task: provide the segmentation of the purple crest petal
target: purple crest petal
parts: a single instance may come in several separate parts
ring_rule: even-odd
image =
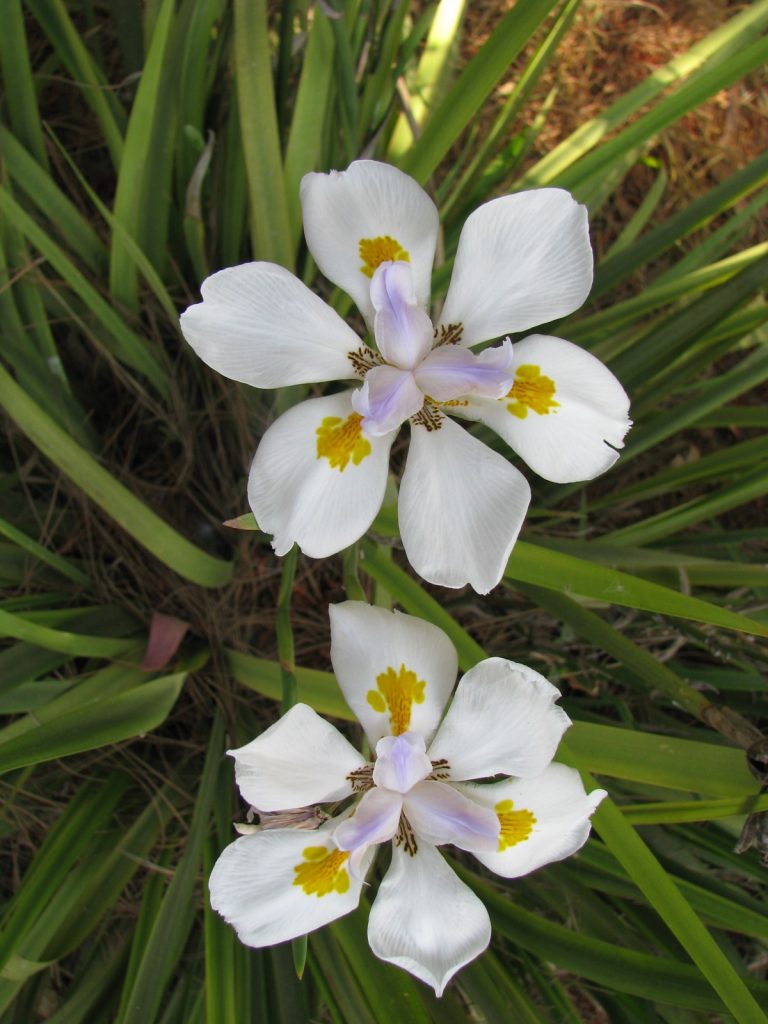
[[[378,267],[371,282],[370,295],[375,312],[374,333],[379,350],[387,362],[402,369],[412,370],[429,352],[432,346],[434,333],[432,324],[426,313],[417,304],[412,278],[411,268],[404,262],[385,262]]]
[[[363,387],[351,395],[351,403],[354,410],[363,417],[362,428],[370,436],[382,436],[389,433],[422,408],[424,397],[410,371],[385,365],[375,367],[367,373]]]
[[[500,346],[487,349],[478,354],[454,345],[440,347],[432,351],[413,373],[422,392],[438,401],[449,401],[466,395],[473,394],[495,399],[501,398],[509,392],[515,379],[512,369],[512,345],[508,338]]]

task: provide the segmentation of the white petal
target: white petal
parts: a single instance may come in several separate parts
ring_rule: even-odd
[[[349,391],[335,395],[309,400],[289,409],[265,433],[252,464],[248,485],[248,499],[259,526],[264,532],[274,534],[272,545],[277,555],[284,555],[296,542],[307,555],[320,558],[338,552],[361,537],[371,524],[381,506],[387,481],[389,453],[395,433],[382,437],[367,436],[359,430],[359,416],[352,410]]]
[[[435,845],[451,844],[461,849],[473,852],[484,851],[494,853],[499,847],[499,819],[494,811],[450,785],[434,781],[425,781],[414,787],[406,796],[404,802],[404,812],[417,837]]]
[[[307,246],[323,274],[350,294],[368,322],[372,320],[373,308],[370,297],[371,276],[376,267],[366,264],[361,257],[361,241],[391,238],[398,245],[386,258],[403,260],[406,252],[412,270],[417,301],[425,309],[430,298],[430,282],[439,222],[438,212],[432,200],[414,180],[393,166],[373,161],[363,160],[352,163],[346,171],[327,174],[309,173],[302,180],[300,192]]]
[[[351,795],[353,788],[346,776],[365,764],[363,757],[336,729],[305,704],[297,704],[273,725],[247,745],[227,752],[235,759],[236,780],[243,798],[259,810],[273,811],[303,807],[313,804],[339,800]]]
[[[433,761],[444,759],[450,764],[450,780],[478,779],[499,774],[532,777],[540,774],[552,759],[563,734],[571,723],[564,711],[554,703],[560,696],[559,691],[541,675],[528,667],[499,658],[489,658],[470,669],[459,682],[453,700],[428,752]]]
[[[407,419],[420,410],[424,402],[424,395],[418,386],[411,372],[387,365],[379,365],[368,371],[362,388],[352,393],[351,403],[355,411],[363,417],[363,428],[369,436],[382,436],[396,429]]]
[[[361,341],[352,329],[323,301],[287,270],[275,264],[254,262],[222,270],[206,279],[201,286],[203,302],[189,307],[181,316],[181,329],[187,341],[204,362],[226,377],[262,388],[274,388],[295,384],[355,378],[355,373],[347,353],[360,349]]]
[[[574,769],[554,762],[540,775],[531,779],[518,779],[482,786],[467,784],[461,787],[462,791],[502,816],[502,836],[496,851],[491,853],[480,851],[476,855],[487,867],[503,877],[520,877],[546,864],[565,859],[584,845],[590,833],[590,817],[607,793],[602,789],[586,794],[578,772]]]
[[[518,374],[509,395],[499,401],[470,397],[468,405],[456,409],[457,414],[481,421],[494,430],[543,478],[559,483],[589,480],[608,469],[620,457],[615,449],[623,447],[625,434],[631,425],[628,415],[629,399],[617,379],[606,366],[590,353],[562,339],[550,336],[533,335],[514,345],[513,373]]]
[[[505,459],[446,417],[442,417],[440,428],[429,431],[423,426],[412,424],[410,447],[399,493],[399,517],[402,541],[409,561],[418,574],[431,583],[457,588],[469,583],[478,593],[486,594],[499,582],[525,517],[530,499],[530,489],[523,475]]]
[[[591,289],[593,261],[589,237],[587,210],[562,189],[547,188],[510,195],[488,202],[472,213],[465,223],[459,241],[452,277],[439,326],[463,324],[461,343],[470,346],[508,333],[517,332],[564,316],[582,305]]]
[[[456,875],[432,845],[420,841],[417,853],[412,856],[399,847],[393,849],[392,864],[381,884],[369,917],[368,940],[375,955],[408,971],[434,988],[436,995],[440,996],[451,977],[486,948],[491,938],[490,920],[485,906]]]
[[[276,830],[241,837],[225,849],[215,864],[209,880],[211,906],[234,926],[241,941],[252,947],[269,946],[307,933],[354,910],[359,902],[362,880],[351,878],[348,869],[348,856],[337,849],[326,830],[314,833],[294,830]],[[324,860],[326,885],[321,871],[312,868],[320,862],[311,858],[331,856],[333,861]],[[370,862],[370,855],[365,864],[366,869]]]
[[[456,651],[448,637],[435,625],[399,612],[370,606],[360,602],[351,601],[329,607],[331,626],[331,660],[340,687],[348,704],[361,723],[372,747],[384,736],[412,731],[421,734],[428,744],[434,734],[454,685],[458,666]]]
[[[392,839],[399,826],[403,800],[401,794],[378,788],[373,788],[365,793],[353,814],[338,825],[334,831],[333,838],[339,849],[351,852],[350,866],[353,877],[361,877],[359,866],[365,853],[371,847]]]

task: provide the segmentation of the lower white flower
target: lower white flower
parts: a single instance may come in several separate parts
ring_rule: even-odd
[[[435,626],[408,616],[352,601],[331,608],[332,662],[343,694],[362,725],[376,758],[369,763],[339,732],[307,706],[300,703],[251,743],[233,752],[237,782],[244,799],[266,813],[332,803],[343,809],[314,830],[281,827],[243,836],[223,851],[210,876],[211,905],[235,927],[242,942],[259,948],[310,932],[356,908],[377,845],[392,840],[392,861],[374,900],[367,934],[374,954],[411,972],[441,994],[453,974],[487,947],[492,929],[485,906],[443,860],[435,847],[449,844],[474,854],[483,864],[505,878],[516,877],[576,852],[588,838],[590,816],[606,793],[600,789],[586,795],[577,771],[551,761],[569,719],[556,704],[558,690],[530,668],[495,657],[480,663],[461,678],[446,713],[457,670],[456,652],[447,636]]]

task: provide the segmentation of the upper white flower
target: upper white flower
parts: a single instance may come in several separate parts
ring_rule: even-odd
[[[441,315],[433,326],[427,312],[438,225],[438,209],[415,181],[394,167],[373,161],[357,161],[344,172],[305,175],[301,195],[307,246],[321,271],[355,300],[377,344],[371,348],[327,305],[284,268],[268,263],[252,263],[220,271],[202,283],[203,302],[189,307],[180,319],[184,336],[205,362],[230,378],[263,388],[346,379],[362,381],[360,388],[302,402],[281,416],[266,432],[252,464],[247,494],[260,528],[273,535],[274,551],[284,555],[295,542],[310,556],[323,557],[349,546],[369,528],[383,501],[391,446],[402,421],[411,419],[411,443],[400,486],[399,521],[404,550],[415,570],[429,582],[455,587],[469,583],[482,594],[498,584],[531,500],[528,484],[516,467],[445,415],[480,421],[498,433],[537,473],[556,483],[590,479],[612,466],[629,425],[627,396],[611,372],[597,358],[562,339],[539,334],[472,354],[471,346],[565,316],[583,304],[592,283],[592,259],[586,209],[563,190],[549,188],[509,195],[484,204],[467,219],[460,236],[451,283]]]
[[[443,860],[435,847],[449,844],[473,853],[483,864],[505,878],[517,877],[576,852],[589,837],[589,818],[605,794],[601,789],[586,795],[577,771],[550,761],[570,720],[555,703],[560,693],[533,669],[498,658],[487,659],[462,676],[446,713],[457,670],[456,651],[443,631],[422,620],[355,602],[331,606],[332,662],[345,699],[362,724],[375,758],[370,764],[335,728],[300,703],[251,743],[233,752],[237,782],[244,799],[264,813],[270,829],[240,838],[223,851],[210,876],[211,905],[232,924],[243,942],[256,948],[281,942],[315,929],[355,909],[377,845],[394,839],[391,865],[380,885],[369,917],[368,938],[374,954],[409,971],[441,992],[454,973],[486,948],[492,931],[485,906]],[[301,809],[323,803],[341,805],[341,813],[308,832],[322,817]],[[298,828],[273,827],[272,811],[277,821],[290,822],[293,811]]]

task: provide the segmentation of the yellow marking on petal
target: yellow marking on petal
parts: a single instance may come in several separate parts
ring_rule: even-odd
[[[514,400],[507,405],[508,412],[521,419],[525,419],[530,408],[539,415],[547,415],[561,404],[554,400],[555,384],[551,378],[541,374],[541,369],[537,365],[526,364],[518,367],[513,385],[506,397]]]
[[[378,690],[369,690],[366,696],[367,701],[374,710],[380,713],[389,710],[391,734],[396,736],[407,732],[410,726],[412,707],[414,703],[419,704],[423,703],[425,698],[424,693],[426,682],[418,679],[416,674],[402,663],[398,672],[390,666],[376,678]]]
[[[386,235],[370,239],[361,239],[359,243],[359,255],[364,265],[360,267],[361,272],[371,279],[375,271],[381,263],[389,261],[397,261],[410,262],[409,252],[403,248],[398,241],[390,236]]]
[[[499,852],[503,852],[508,848],[528,839],[537,820],[533,813],[526,809],[514,810],[513,800],[505,800],[494,805],[500,825]]]
[[[327,458],[331,467],[343,472],[351,459],[354,465],[359,465],[371,452],[371,443],[363,436],[361,426],[362,418],[358,413],[352,413],[346,420],[336,417],[325,417],[316,431],[317,437],[317,459]]]
[[[302,852],[305,861],[293,868],[296,875],[293,885],[301,887],[307,895],[314,895],[319,898],[333,892],[342,894],[348,891],[350,884],[349,875],[344,865],[349,857],[348,851],[330,850],[322,846],[306,847]]]

